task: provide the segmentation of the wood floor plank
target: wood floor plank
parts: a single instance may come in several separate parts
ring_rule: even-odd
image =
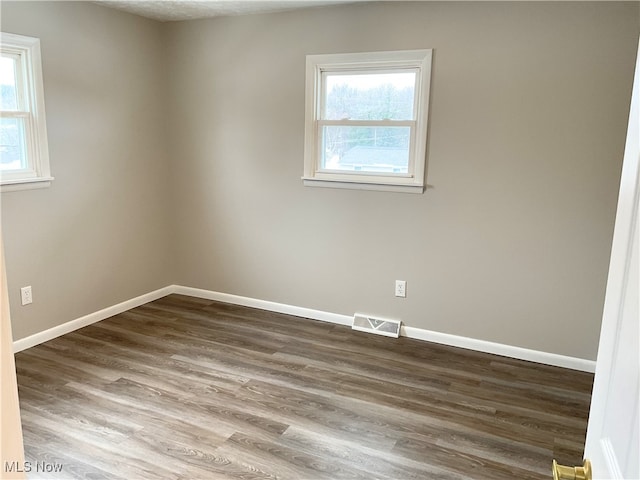
[[[432,478],[451,480],[468,480],[470,477],[453,472],[447,469],[421,461],[417,461],[398,455],[391,450],[387,451],[368,447],[356,441],[350,441],[339,437],[322,435],[314,431],[302,429],[294,426],[289,428],[283,435],[281,440],[287,442],[290,446],[304,451],[320,453],[327,458],[339,459],[341,462],[351,464],[360,470],[368,473],[371,478],[421,479]]]
[[[31,472],[28,478],[129,480],[144,479],[235,479],[330,480],[347,479],[538,480],[549,479],[552,458],[567,464],[580,464],[594,375],[400,337],[395,339],[356,332],[347,327],[181,295],[170,295],[16,354],[16,363],[27,461],[62,465],[62,472]]]

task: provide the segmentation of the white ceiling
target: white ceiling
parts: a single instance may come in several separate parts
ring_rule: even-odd
[[[138,15],[160,21],[174,21],[189,20],[222,16],[236,15],[282,11],[352,2],[365,0],[205,0],[201,1],[181,0],[102,0],[93,2],[104,6],[121,10]]]
[[[384,1],[382,0],[202,0],[198,1],[186,0],[94,0],[93,3],[99,4],[163,22],[172,21],[190,20],[223,16],[286,11],[313,7],[371,1]],[[567,0],[532,0],[559,2]],[[617,0],[585,0],[589,1],[619,1]],[[435,1],[433,0],[407,0],[411,1]],[[471,1],[493,1],[491,0],[467,0]],[[443,0],[455,2],[459,0]],[[383,0],[387,1],[401,1],[399,0]],[[584,0],[568,0],[572,1],[586,1]],[[497,0],[501,1],[514,1],[512,0]]]

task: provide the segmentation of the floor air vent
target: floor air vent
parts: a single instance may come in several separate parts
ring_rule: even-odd
[[[402,321],[375,318],[360,314],[355,314],[353,320],[352,329],[391,337],[398,338]]]

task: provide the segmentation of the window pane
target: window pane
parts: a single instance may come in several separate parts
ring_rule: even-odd
[[[5,171],[21,170],[27,168],[27,164],[25,150],[25,137],[24,124],[22,119],[8,118],[0,118],[0,170]]]
[[[327,73],[324,77],[326,97],[323,112],[323,119],[336,120],[346,119],[359,120],[414,120],[414,100],[416,76],[415,70],[406,72],[371,74],[358,74],[344,75]]]
[[[18,110],[18,99],[16,83],[16,62],[15,58],[3,56],[0,59],[0,110]]]
[[[373,173],[395,173],[404,174],[408,173],[409,159],[410,127],[371,127],[349,126],[324,126],[322,132],[322,143],[321,168],[328,170],[359,171]]]

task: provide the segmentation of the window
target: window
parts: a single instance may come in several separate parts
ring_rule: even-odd
[[[0,39],[0,181],[1,191],[48,186],[52,179],[49,168],[40,49],[40,39],[11,34],[2,33]]]
[[[415,192],[424,192],[424,181],[430,76],[432,49],[391,52],[320,55],[308,55],[306,61],[305,161],[303,181],[305,185]]]

